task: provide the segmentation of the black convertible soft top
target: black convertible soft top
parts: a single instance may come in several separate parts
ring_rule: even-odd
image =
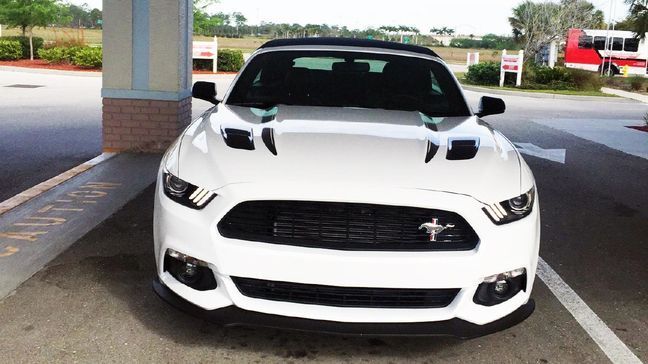
[[[268,41],[259,48],[270,48],[274,47],[311,45],[322,46],[339,46],[362,47],[381,48],[385,49],[405,51],[422,54],[430,56],[439,57],[435,52],[428,48],[420,46],[385,41],[365,39],[345,38],[322,37],[320,38],[305,38],[283,39],[279,39]]]

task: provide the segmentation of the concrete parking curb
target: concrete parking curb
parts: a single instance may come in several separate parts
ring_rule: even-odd
[[[23,67],[13,66],[0,66],[0,71],[15,72],[38,74],[63,75],[71,76],[90,77],[102,77],[102,72],[98,71],[70,71],[50,69],[38,68]]]
[[[0,216],[0,302],[23,282],[41,269],[53,259],[132,199],[143,190],[154,183],[161,156],[157,154],[135,154],[121,153],[114,156],[101,156],[84,164],[79,168],[64,173],[62,178],[68,178],[56,187],[43,192]],[[84,172],[70,178],[70,175],[80,170]]]
[[[0,202],[0,216],[6,212],[15,208],[70,179],[113,157],[117,153],[104,153],[92,159],[62,173],[30,188],[4,201]]]
[[[532,98],[555,99],[582,101],[608,101],[621,102],[634,103],[637,101],[619,97],[615,98],[614,97],[596,96],[585,96],[567,95],[543,93],[516,91],[494,89],[462,84],[462,88],[466,90],[483,93],[487,93],[501,95],[519,96]]]
[[[40,68],[25,67],[15,66],[0,66],[0,71],[14,72],[21,73],[43,74],[56,75],[70,76],[89,77],[102,77],[102,71],[73,71],[52,69]],[[215,74],[211,73],[193,72],[193,76],[199,76],[203,75],[212,76],[235,76],[238,72],[219,72]]]

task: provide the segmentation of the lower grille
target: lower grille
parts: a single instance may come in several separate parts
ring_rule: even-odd
[[[247,278],[231,277],[240,292],[247,297],[276,301],[342,307],[385,308],[440,308],[448,306],[461,289],[404,289],[382,288],[361,288],[318,285],[263,280]]]
[[[370,251],[374,250],[409,251],[446,251],[471,250],[475,248],[479,240],[478,236],[467,222],[459,215],[453,212],[441,210],[412,207],[354,203],[302,201],[247,201],[239,204],[229,211],[218,224],[218,229],[221,235],[227,238],[269,243],[331,249]],[[438,233],[431,242],[430,235],[420,226],[433,221],[442,226],[454,225]]]

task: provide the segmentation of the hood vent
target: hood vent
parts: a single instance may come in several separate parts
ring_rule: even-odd
[[[448,149],[446,159],[451,160],[466,160],[474,158],[479,148],[479,138],[448,138]]]
[[[264,143],[268,149],[272,154],[276,156],[277,154],[276,146],[275,145],[274,132],[273,128],[264,128],[262,131],[262,139]]]
[[[433,159],[439,148],[439,146],[431,141],[427,140],[427,150],[425,159],[425,163],[427,163],[431,160]]]
[[[255,150],[253,135],[252,130],[244,130],[229,128],[225,128],[220,130],[227,145],[232,148],[236,149],[251,150]]]

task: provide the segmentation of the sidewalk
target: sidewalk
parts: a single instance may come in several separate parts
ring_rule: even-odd
[[[550,119],[534,119],[533,121],[540,124],[569,133],[578,137],[636,156],[646,159],[648,159],[648,133],[625,127],[628,126],[639,126],[643,124],[636,120],[620,120],[608,119],[604,120],[596,119],[571,119],[554,118]]]
[[[604,87],[600,90],[605,93],[614,95],[622,97],[639,101],[644,103],[648,103],[648,95],[644,95],[636,93],[621,90]]]

